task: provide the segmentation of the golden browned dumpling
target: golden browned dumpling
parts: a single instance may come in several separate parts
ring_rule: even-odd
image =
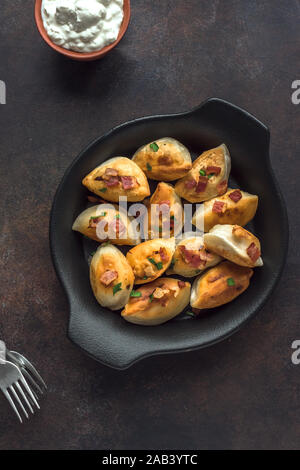
[[[90,267],[90,280],[93,292],[97,300],[101,306],[106,307],[112,310],[118,310],[124,307],[128,301],[134,284],[134,276],[131,268],[125,257],[117,247],[109,244],[102,244],[97,250],[92,259]]]
[[[192,222],[196,227],[202,230],[204,224],[204,231],[207,232],[216,225],[221,224],[236,224],[244,227],[255,215],[258,203],[258,196],[247,193],[238,189],[229,189],[223,196],[219,196],[208,201],[198,208],[193,217]]]
[[[181,232],[183,219],[183,210],[180,197],[176,194],[173,185],[162,182],[158,183],[157,187],[150,200],[150,203],[148,207],[148,226],[149,238],[170,237],[176,236],[177,234]]]
[[[161,324],[173,318],[182,312],[189,303],[191,286],[188,282],[180,281],[170,278],[161,278],[149,284],[141,286],[136,290],[132,292],[132,296],[122,312],[121,313],[122,317],[129,322],[141,325],[150,326]]]
[[[129,218],[126,212],[118,210],[117,206],[110,204],[100,204],[89,208],[82,212],[76,219],[73,225],[72,229],[79,232],[88,237],[99,242],[108,241],[116,245],[137,245],[141,240],[138,233],[131,228],[131,218]]]
[[[186,176],[185,176],[176,183],[175,190],[179,196],[193,203],[205,201],[219,195],[223,195],[227,190],[228,180],[231,168],[231,160],[229,152],[225,144],[215,148],[204,152],[193,162],[193,166]]]
[[[235,264],[228,261],[224,261],[217,266],[210,269],[203,274],[196,278],[192,286],[190,303],[193,309],[208,309],[218,307],[233,300],[248,288],[251,276],[253,275],[253,270],[246,267],[238,266]]]
[[[174,237],[169,239],[157,239],[149,240],[138,245],[129,250],[126,257],[133,270],[136,279],[134,283],[139,284],[148,283],[158,278],[166,271],[170,264],[175,250],[175,241]]]
[[[222,258],[214,253],[208,251],[204,246],[203,237],[199,236],[192,236],[182,240],[177,244],[170,267],[167,272],[168,275],[176,274],[185,277],[193,277],[208,268],[214,266],[221,261]]]
[[[173,138],[165,137],[152,142],[138,149],[133,157],[133,161],[144,171],[148,178],[160,181],[172,181],[183,177],[192,167],[192,163],[190,154],[187,148],[182,144]]]
[[[204,235],[204,242],[206,247],[213,252],[239,265],[250,267],[262,266],[263,262],[260,256],[261,254],[260,240],[251,233],[238,225],[217,225]]]
[[[150,194],[149,184],[145,175],[138,165],[137,165],[131,160],[125,157],[115,157],[108,160],[96,168],[84,178],[82,182],[89,190],[108,201],[119,202],[119,196],[126,196],[129,202],[141,201]]]

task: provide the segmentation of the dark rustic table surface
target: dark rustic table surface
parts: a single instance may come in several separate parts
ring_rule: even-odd
[[[1,298],[0,335],[10,347],[22,352],[36,364],[49,385],[47,396],[42,400],[41,411],[23,426],[19,425],[4,398],[0,396],[0,449],[145,449],[166,448],[295,449],[300,447],[300,367],[291,363],[291,342],[300,338],[300,277],[298,235],[300,228],[299,193],[300,105],[291,104],[292,82],[299,78],[299,0],[210,0],[132,0],[132,19],[128,32],[118,48],[101,61],[83,64],[70,61],[53,52],[40,38],[33,19],[33,1],[1,0],[0,59],[0,77],[7,85],[7,104],[0,107],[1,223]],[[291,229],[289,255],[283,277],[272,297],[255,318],[237,334],[220,344],[202,351],[147,359],[122,372],[111,370],[89,359],[66,338],[68,307],[65,296],[53,270],[48,243],[49,212],[55,191],[67,167],[88,142],[120,123],[140,116],[188,110],[212,95],[223,98],[245,108],[267,124],[271,131],[271,160],[287,204]]]

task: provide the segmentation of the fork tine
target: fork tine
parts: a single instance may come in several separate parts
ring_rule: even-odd
[[[46,390],[47,388],[47,386],[43,379],[34,366],[30,362],[27,358],[20,354],[20,356],[24,362],[25,367],[29,370],[32,374],[42,385]],[[14,352],[15,351],[11,351],[12,355]]]
[[[28,384],[24,377],[22,376],[20,379],[23,385],[31,398],[38,409],[40,409],[40,407],[38,403],[29,386],[28,385]]]
[[[11,390],[20,407],[24,413],[27,419],[29,418],[29,416],[20,399],[13,386],[11,386],[10,385],[9,390]]]
[[[23,421],[13,401],[10,395],[7,390],[3,390],[3,392],[10,404],[12,408],[16,414],[20,422],[23,423]]]
[[[37,393],[34,389],[31,389],[32,392],[34,396],[37,401],[39,400],[39,397]],[[28,399],[31,405],[34,406],[35,406],[35,404],[31,397],[31,396],[28,395]],[[24,374],[24,372],[22,369],[22,373]]]
[[[16,385],[25,402],[32,414],[34,414],[34,411],[32,407],[23,390],[18,382],[16,382]]]
[[[38,384],[27,371],[25,368],[21,368],[21,370],[23,374],[31,384],[35,386],[38,391],[42,394],[44,393],[40,386]],[[35,392],[32,389],[33,393]]]

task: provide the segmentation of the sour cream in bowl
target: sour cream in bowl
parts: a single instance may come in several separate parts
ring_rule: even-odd
[[[130,15],[130,0],[36,0],[35,13],[36,21],[39,31],[43,38],[52,48],[66,56],[79,60],[93,60],[102,57],[119,43],[126,31],[129,23]]]

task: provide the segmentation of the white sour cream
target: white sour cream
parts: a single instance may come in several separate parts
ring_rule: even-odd
[[[63,48],[79,52],[95,52],[112,43],[117,39],[124,16],[123,9],[123,0],[43,0],[42,5],[42,16],[45,29],[48,35],[53,42]]]

